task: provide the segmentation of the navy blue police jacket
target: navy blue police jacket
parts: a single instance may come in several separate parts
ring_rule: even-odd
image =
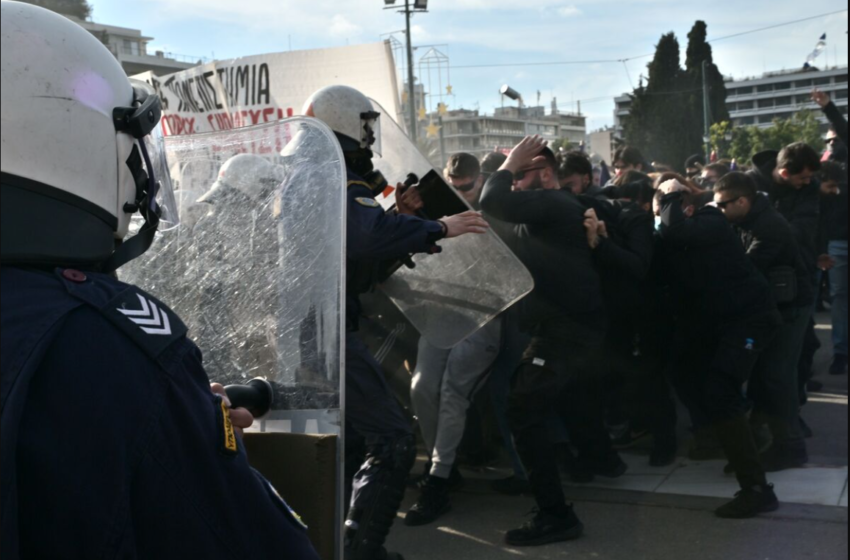
[[[289,560],[319,560],[302,523],[261,475],[250,467],[241,439],[235,434],[222,400],[211,392],[198,348],[186,338],[186,327],[172,311],[150,295],[105,275],[65,270],[46,272],[4,267],[0,270],[2,411],[0,465],[3,558],[9,560],[17,558],[86,559],[285,558]]]
[[[377,283],[382,263],[403,258],[415,253],[430,253],[435,251],[436,243],[443,237],[443,226],[438,222],[424,220],[417,217],[386,212],[377,200],[371,186],[352,171],[348,169],[347,276],[346,304],[349,331],[357,331],[359,315],[363,312],[358,296],[372,290]]]

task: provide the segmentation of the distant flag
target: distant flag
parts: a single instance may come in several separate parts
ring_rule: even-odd
[[[825,32],[820,38],[813,52],[809,54],[803,67],[807,69],[812,67],[812,63],[823,53],[827,46],[827,35]]]

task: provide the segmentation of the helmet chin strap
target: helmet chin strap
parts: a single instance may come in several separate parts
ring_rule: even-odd
[[[148,173],[142,165],[142,159],[148,171],[153,169],[148,152],[143,140],[138,140],[126,163],[132,172],[136,185],[136,199],[134,203],[125,205],[124,211],[131,214],[138,211],[144,219],[144,224],[136,235],[120,244],[116,251],[103,263],[102,268],[103,273],[111,274],[125,264],[139,257],[147,251],[153,243],[160,220],[160,210],[156,201],[157,193],[159,186],[152,172]]]

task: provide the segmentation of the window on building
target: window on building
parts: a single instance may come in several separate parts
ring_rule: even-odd
[[[751,110],[755,108],[755,102],[753,101],[742,101],[744,102],[740,102],[737,104],[737,108],[736,110],[740,111]]]
[[[781,107],[793,105],[794,101],[794,97],[789,96],[782,97],[776,98],[775,103],[776,107]]]
[[[765,84],[767,85],[762,85],[757,88],[758,92],[761,93],[771,92],[774,91],[774,85],[772,84]]]
[[[795,83],[795,87],[798,88],[804,88],[808,89],[813,87],[813,80],[809,79],[805,79],[807,80],[797,80]]]
[[[742,95],[749,95],[753,93],[754,93],[754,88],[751,86],[747,86],[743,87],[739,87],[736,91],[737,91],[737,95],[741,96]]]
[[[840,75],[842,76],[837,76],[834,81],[838,84],[844,84],[848,83],[848,75]]]
[[[832,78],[826,77],[824,78],[818,78],[814,80],[814,86],[820,86],[831,85],[832,83]]]
[[[744,117],[739,120],[739,124],[742,126],[746,126],[755,124],[756,122],[756,118],[754,117]]]
[[[837,92],[836,91],[835,97],[840,100],[847,100],[848,98],[848,90],[842,90]]]
[[[792,83],[790,82],[782,82],[784,83],[779,83],[775,84],[775,90],[778,91],[788,90],[791,89]]]
[[[774,99],[772,98],[770,99],[763,99],[758,101],[758,108],[761,109],[768,108],[772,108],[775,106]]]
[[[123,48],[124,54],[139,56],[140,52],[140,46],[138,41],[134,41],[129,39],[123,39]]]

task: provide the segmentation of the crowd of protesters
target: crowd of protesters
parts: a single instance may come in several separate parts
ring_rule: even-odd
[[[820,344],[815,329],[815,313],[829,301],[833,327],[832,375],[847,374],[847,121],[825,93],[812,93],[831,123],[824,155],[802,142],[756,155],[752,162],[707,161],[696,155],[684,163],[682,175],[667,166],[648,162],[635,147],[619,148],[609,169],[604,161],[595,166],[583,151],[555,153],[538,137],[529,137],[506,154],[492,152],[481,161],[468,153],[451,156],[445,178],[484,217],[533,274],[536,287],[530,296],[453,350],[440,350],[421,342],[412,385],[412,403],[430,458],[425,474],[413,480],[421,495],[405,519],[409,527],[432,523],[451,509],[451,492],[464,482],[456,465],[470,407],[477,390],[488,386],[497,423],[514,475],[493,483],[493,491],[513,495],[532,493],[540,509],[534,520],[507,535],[509,545],[532,546],[578,538],[584,527],[563,494],[562,471],[577,483],[622,476],[628,470],[618,451],[644,439],[652,442],[649,463],[656,468],[674,464],[680,452],[680,424],[687,424],[694,436],[687,452],[694,461],[726,457],[726,475],[736,475],[742,492],[716,512],[721,518],[747,518],[778,509],[781,492],[768,483],[767,473],[803,467],[808,461],[806,439],[812,435],[801,415],[809,391],[821,388],[812,365]]]

